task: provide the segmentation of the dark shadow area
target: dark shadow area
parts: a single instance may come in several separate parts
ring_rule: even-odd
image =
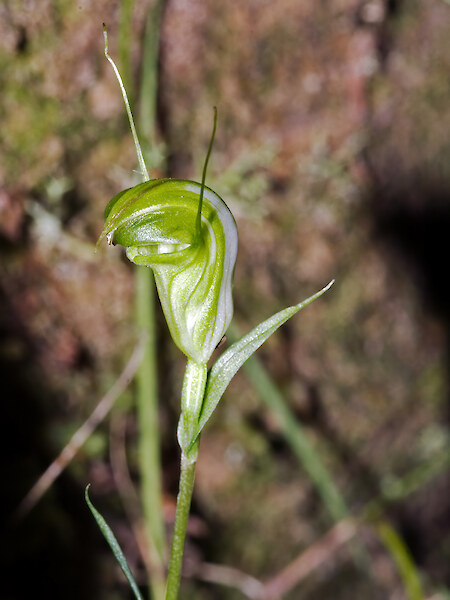
[[[49,599],[73,599],[98,597],[94,577],[98,553],[94,524],[84,503],[83,489],[69,475],[63,474],[37,506],[23,518],[14,516],[17,506],[53,458],[46,442],[46,425],[51,413],[52,401],[56,400],[54,392],[46,388],[44,375],[35,367],[36,352],[23,324],[19,322],[4,291],[0,286],[0,378],[2,382],[2,404],[1,469],[3,476],[3,503],[0,559],[4,573],[0,587],[0,597],[10,600],[20,600],[40,594]]]
[[[448,279],[450,215],[450,186],[445,180],[432,178],[418,173],[411,173],[408,177],[397,174],[387,185],[378,182],[371,196],[375,236],[393,262],[392,270],[402,269],[413,279],[418,296],[422,298],[425,310],[437,320],[445,334],[447,351],[445,356],[447,380],[441,420],[448,423],[449,414],[450,368],[450,283]],[[409,501],[398,506],[393,513],[396,525],[409,547],[418,565],[425,569],[434,564],[435,576],[449,584],[448,557],[442,543],[450,534],[450,512],[448,502],[450,495],[450,481],[444,476],[428,484],[425,489],[412,497]]]
[[[448,501],[450,494],[450,486],[448,474],[444,474],[427,485],[415,495],[407,505],[397,507],[392,513],[398,529],[408,546],[414,553],[414,557],[418,564],[434,579],[441,582],[448,587],[450,584],[449,557],[446,545],[446,532],[450,532],[450,509]]]
[[[420,175],[415,175],[395,187],[381,185],[373,191],[372,207],[374,212],[375,232],[380,241],[387,243],[392,250],[400,256],[415,278],[419,293],[423,296],[426,306],[442,323],[448,334],[450,327],[450,282],[448,278],[450,215],[450,186],[444,182],[423,179]]]

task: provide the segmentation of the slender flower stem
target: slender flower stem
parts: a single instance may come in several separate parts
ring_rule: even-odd
[[[178,492],[176,514],[168,576],[166,592],[166,600],[177,600],[180,582],[185,540],[195,476],[195,471],[198,453],[198,442],[195,449],[190,450],[189,458],[183,453],[181,459],[181,467],[179,493]]]
[[[181,402],[182,411],[178,427],[178,440],[182,449],[179,491],[177,498],[177,505],[166,591],[166,600],[177,600],[180,582],[184,548],[194,482],[195,471],[199,448],[199,438],[192,445],[191,440],[195,427],[198,422],[204,398],[207,375],[207,365],[188,359],[183,382]]]

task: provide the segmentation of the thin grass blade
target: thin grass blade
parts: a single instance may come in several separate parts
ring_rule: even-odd
[[[410,552],[403,539],[392,525],[387,520],[383,519],[375,524],[375,529],[397,567],[398,571],[403,583],[405,592],[408,600],[425,600],[425,596],[423,590],[418,569]]]
[[[302,466],[317,489],[333,521],[337,521],[347,516],[348,512],[344,499],[320,455],[309,438],[304,428],[292,411],[279,389],[262,364],[256,356],[251,356],[243,367],[244,371],[260,398],[275,416],[282,432]],[[233,327],[230,333],[236,332]]]
[[[143,600],[143,598],[132,574],[122,550],[118,542],[111,529],[102,516],[93,505],[89,497],[89,492],[90,483],[85,490],[85,499],[87,504],[99,527],[112,551],[124,574],[137,600]]]

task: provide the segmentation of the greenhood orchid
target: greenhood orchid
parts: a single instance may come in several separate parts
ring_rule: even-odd
[[[106,57],[113,66],[121,88],[136,148],[138,160],[144,182],[117,194],[108,204],[105,211],[105,225],[98,242],[105,239],[110,243],[125,246],[127,257],[135,264],[153,269],[161,303],[172,338],[188,359],[181,394],[181,412],[178,428],[178,439],[181,449],[181,464],[180,485],[165,600],[177,600],[189,509],[194,482],[195,465],[198,457],[200,435],[231,380],[242,365],[282,324],[329,289],[333,282],[306,300],[282,310],[258,325],[227,349],[209,369],[207,364],[215,348],[227,330],[233,315],[232,284],[238,241],[236,223],[224,201],[212,190],[205,186],[206,172],[216,129],[217,115],[215,110],[213,130],[203,170],[201,183],[178,179],[149,179],[124,86],[117,68],[108,53],[107,33],[104,28]],[[141,597],[117,542],[104,521],[90,502],[86,490],[86,499],[90,508],[128,579],[137,598]]]
[[[186,356],[198,363],[206,363],[228,327],[233,313],[232,290],[232,280],[237,251],[237,229],[233,216],[221,198],[209,188],[202,189],[200,184],[192,181],[172,179],[158,179],[143,183],[122,192],[111,200],[105,210],[106,223],[100,239],[107,238],[108,242],[125,246],[128,258],[137,265],[144,265],[153,269],[160,299],[173,340]],[[201,221],[196,220],[201,209]],[[204,197],[200,208],[200,195]]]

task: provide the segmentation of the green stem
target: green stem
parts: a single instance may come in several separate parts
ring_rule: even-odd
[[[191,446],[192,436],[199,419],[204,397],[207,375],[207,364],[196,363],[193,359],[188,359],[184,377],[181,398],[181,406],[182,410],[178,427],[178,440],[182,449],[179,491],[177,498],[177,505],[166,592],[166,600],[177,600],[180,581],[185,541],[190,507],[194,483],[195,469],[198,456],[199,444],[199,439]]]
[[[192,449],[188,459],[183,452],[181,459],[181,467],[179,491],[177,499],[177,506],[168,576],[166,592],[166,600],[177,600],[180,583],[181,572],[186,534],[194,482],[196,465],[198,452],[198,442],[196,442],[196,450]]]
[[[148,154],[155,149],[156,112],[157,100],[158,78],[158,61],[161,15],[162,17],[163,4],[163,0],[154,0],[148,10],[146,21],[141,74],[141,82],[139,96],[139,120],[140,130],[143,136],[144,142],[144,153]],[[151,168],[156,166],[151,162]]]
[[[131,74],[131,50],[132,28],[132,17],[134,0],[121,0],[120,5],[118,40],[118,47],[119,63],[123,74],[124,86],[129,92],[131,101],[133,100]]]
[[[136,281],[136,322],[139,330],[143,330],[149,335],[144,357],[137,375],[137,408],[139,428],[139,459],[141,475],[141,496],[147,537],[149,545],[150,559],[153,569],[150,575],[150,585],[154,600],[161,600],[164,596],[164,576],[165,534],[162,507],[160,440],[157,395],[156,350],[154,309],[155,289],[152,270],[145,268],[138,268],[135,273]]]

